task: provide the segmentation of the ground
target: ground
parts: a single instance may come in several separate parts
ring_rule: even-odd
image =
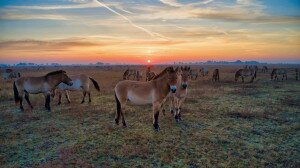
[[[289,76],[288,81],[270,81],[270,74],[259,72],[254,83],[249,83],[247,78],[245,83],[234,83],[234,73],[238,67],[220,67],[220,82],[213,83],[210,77],[202,77],[189,82],[189,94],[182,110],[182,121],[177,124],[167,109],[166,116],[160,114],[159,119],[161,131],[157,133],[152,130],[152,105],[142,106],[128,105],[125,115],[128,127],[117,126],[114,122],[116,107],[114,99],[113,88],[117,82],[121,80],[125,68],[117,67],[110,68],[90,67],[63,67],[69,75],[81,73],[89,75],[99,81],[101,93],[92,88],[92,103],[81,104],[82,92],[72,92],[70,95],[72,103],[68,104],[64,97],[61,106],[57,105],[57,97],[51,102],[52,112],[47,112],[44,108],[44,99],[42,95],[29,95],[34,107],[31,118],[29,107],[24,102],[25,112],[21,112],[13,100],[12,81],[0,81],[0,162],[1,167],[64,167],[68,165],[75,165],[79,167],[217,167],[299,167],[300,150],[300,85],[294,76]],[[38,70],[29,68],[20,70],[23,76],[38,76],[59,68],[55,67]],[[155,68],[156,73],[162,69]]]

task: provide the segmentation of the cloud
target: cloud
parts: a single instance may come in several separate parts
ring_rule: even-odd
[[[9,13],[5,13],[0,15],[0,20],[67,20],[67,17],[63,15],[51,14],[42,14],[38,15],[32,14],[25,14]]]

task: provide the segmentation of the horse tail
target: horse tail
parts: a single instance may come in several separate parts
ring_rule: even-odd
[[[117,116],[120,116],[121,112],[121,105],[119,100],[116,95],[115,93],[115,99],[117,107]]]
[[[20,98],[18,90],[16,86],[15,81],[13,84],[14,96],[16,106],[20,101]]]
[[[89,78],[92,82],[96,90],[100,92],[100,88],[96,80],[92,79],[94,78],[89,77]]]
[[[256,80],[257,75],[256,74],[256,69],[254,73],[254,77]]]

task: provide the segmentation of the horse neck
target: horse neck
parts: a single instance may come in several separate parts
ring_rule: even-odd
[[[48,76],[46,80],[46,81],[52,89],[54,88],[62,82],[62,81],[59,77],[58,79],[58,75],[51,75],[53,76]]]
[[[157,79],[150,81],[156,84],[155,85],[157,86],[157,90],[158,88],[163,94],[163,96],[167,96],[170,91],[169,86],[170,85],[166,82],[167,80],[167,76],[166,74],[161,77]]]

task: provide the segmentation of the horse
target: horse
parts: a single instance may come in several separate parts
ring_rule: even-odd
[[[56,93],[57,92],[58,92],[59,98],[58,106],[59,104],[60,106],[62,97],[62,92],[64,92],[67,100],[69,104],[71,102],[69,96],[68,91],[73,91],[82,90],[83,94],[83,98],[81,102],[82,105],[85,101],[86,94],[88,94],[89,99],[89,103],[91,102],[90,83],[91,80],[96,90],[100,92],[100,88],[96,80],[86,75],[80,74],[82,75],[79,75],[69,76],[72,81],[73,81],[73,85],[71,86],[68,85],[64,83],[60,83],[53,91],[51,96],[54,97]]]
[[[146,73],[146,81],[149,81],[153,79],[156,75],[154,72],[150,71],[150,67],[148,67]]]
[[[51,111],[50,104],[50,95],[52,90],[58,85],[62,82],[66,84],[71,86],[73,84],[71,79],[67,76],[66,72],[62,70],[57,70],[59,71],[54,71],[49,73],[44,76],[36,77],[23,77],[19,78],[13,83],[14,97],[16,105],[20,102],[20,107],[21,111],[24,111],[23,104],[22,105],[23,98],[23,96],[32,110],[33,107],[29,99],[29,94],[34,94],[43,93],[45,97],[45,108],[49,111]]]
[[[256,71],[253,69],[238,69],[240,70],[236,71],[235,76],[235,81],[237,82],[239,77],[243,78],[242,79],[242,82],[244,82],[244,77],[246,77],[250,76],[251,77],[251,81],[250,82],[251,84],[256,77]]]
[[[264,74],[266,72],[267,74],[268,70],[267,66],[263,66],[262,71]]]
[[[13,70],[11,69],[6,69],[4,73],[2,73],[2,76],[4,80],[12,79],[21,77],[21,73]]]
[[[190,68],[190,75],[189,75],[192,80],[196,80],[198,76],[198,72],[194,70],[191,70]]]
[[[202,69],[201,67],[199,71],[202,75],[203,76],[209,75],[208,74],[209,72],[207,67],[202,67]]]
[[[126,124],[124,116],[126,101],[128,100],[134,104],[139,105],[152,104],[153,110],[153,126],[155,131],[159,131],[160,129],[158,122],[158,118],[161,107],[169,93],[175,93],[177,88],[176,85],[177,84],[178,68],[174,69],[173,67],[167,67],[158,75],[152,80],[147,82],[124,80],[117,83],[114,89],[115,93],[115,99],[117,107],[115,122],[118,126],[119,122],[120,116],[122,116],[123,127],[126,127]]]
[[[128,69],[124,72],[123,76],[123,80],[129,80],[130,77],[133,76],[133,79],[136,79],[137,75],[137,70],[133,69]]]
[[[282,80],[284,80],[284,77],[287,81],[287,70],[283,69],[273,68],[272,72],[271,73],[271,80],[273,80],[273,78],[277,80],[278,80],[278,76],[276,75],[282,75]]]
[[[179,74],[180,74],[176,85],[177,89],[176,93],[172,94],[171,94],[167,97],[171,97],[170,105],[171,109],[171,113],[173,113],[175,118],[175,121],[178,122],[182,120],[181,117],[181,109],[182,105],[185,100],[187,96],[188,78],[189,80],[190,72],[190,67],[186,66],[185,67],[181,67],[180,70],[181,70]]]
[[[213,72],[212,79],[213,82],[216,81],[214,82],[219,81],[219,69],[215,69]]]

